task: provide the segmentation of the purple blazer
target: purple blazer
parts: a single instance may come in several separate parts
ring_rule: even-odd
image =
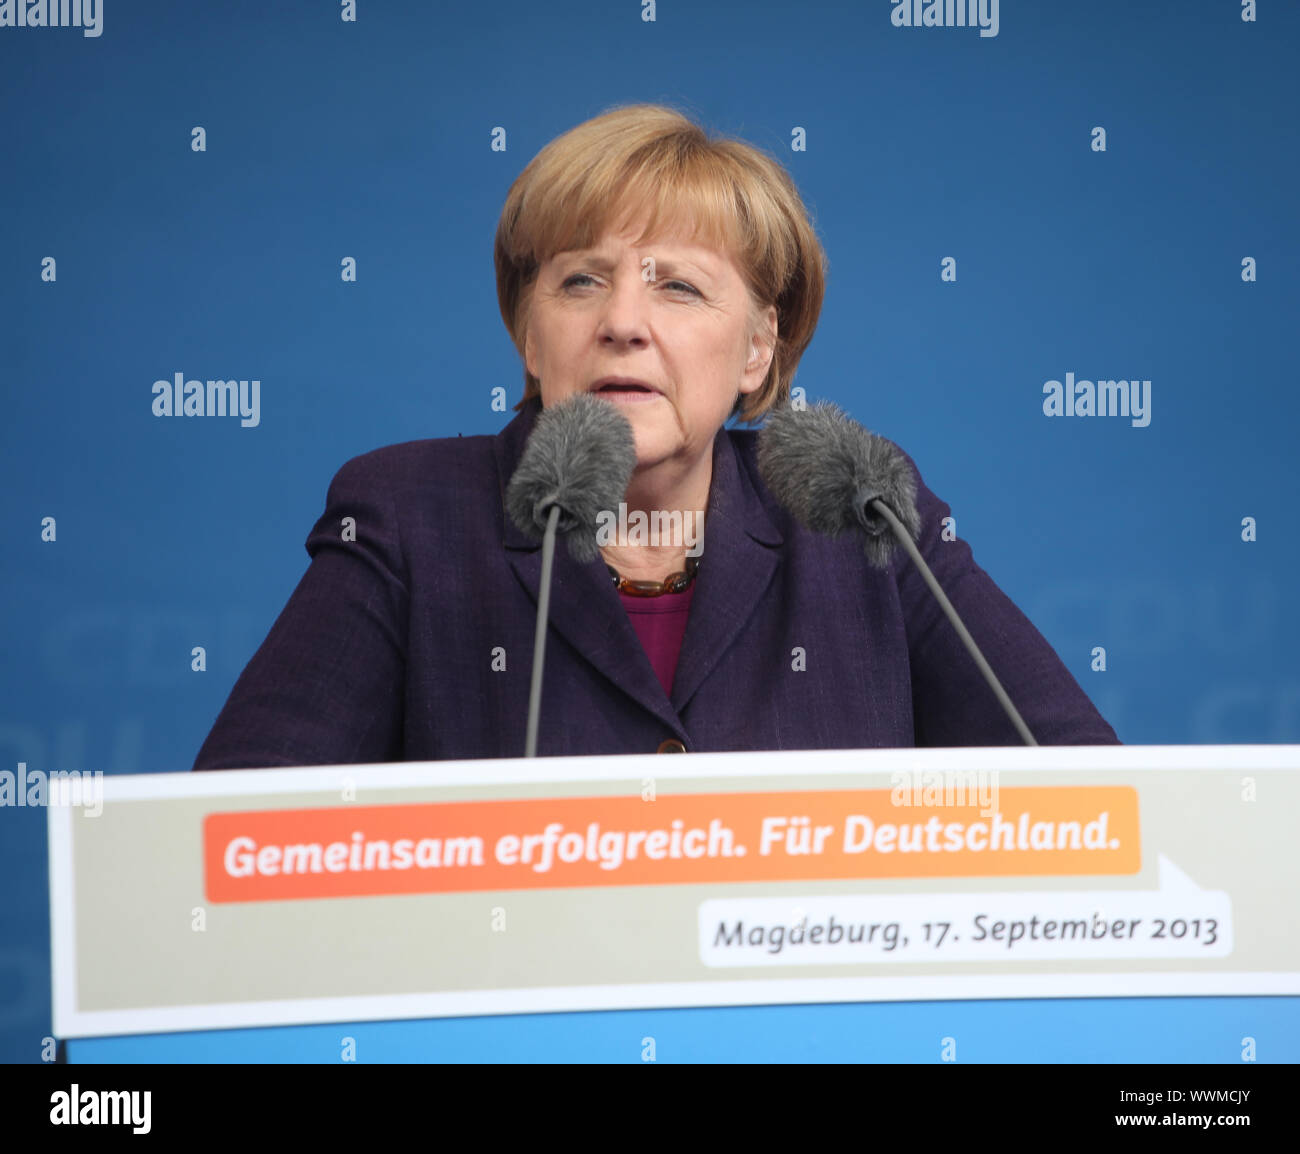
[[[800,527],[777,505],[756,472],[756,431],[721,429],[716,437],[702,561],[670,699],[659,682],[600,559],[581,566],[557,547],[538,745],[539,755],[653,753],[674,739],[690,751],[1016,745],[1021,741],[915,568],[900,547],[887,571],[871,569],[856,538],[823,538]],[[541,549],[506,517],[502,498],[541,405],[534,399],[497,435],[419,440],[379,449],[349,460],[331,481],[324,513],[305,542],[312,562],[268,635],[243,671],[196,758],[195,769],[523,756]],[[939,538],[949,508],[924,485],[918,471],[919,548],[1041,745],[1117,744],[1119,740],[1041,634],[974,561],[968,544]],[[355,540],[345,540],[343,518],[355,518]]]

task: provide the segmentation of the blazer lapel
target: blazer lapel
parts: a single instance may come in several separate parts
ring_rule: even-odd
[[[704,546],[683,644],[673,681],[671,703],[680,714],[728,649],[736,642],[776,571],[783,539],[768,515],[725,427],[715,436],[709,504],[704,517]]]
[[[599,556],[587,566],[576,563],[561,543],[555,549],[549,624],[592,666],[659,719],[685,743],[690,743],[679,714],[748,620],[775,570],[781,538],[746,476],[725,428],[715,436],[709,505],[704,518],[704,554],[692,597],[691,610],[669,702]],[[504,496],[541,406],[534,397],[496,438],[504,548],[520,581],[536,605],[540,593],[541,542],[520,531],[505,511]]]

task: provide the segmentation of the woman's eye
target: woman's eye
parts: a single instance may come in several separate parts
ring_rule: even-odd
[[[699,295],[698,291],[688,283],[678,280],[671,280],[663,282],[666,287],[675,291],[684,291],[695,295]],[[579,282],[595,283],[589,274],[572,274],[564,280],[563,287],[580,286]]]

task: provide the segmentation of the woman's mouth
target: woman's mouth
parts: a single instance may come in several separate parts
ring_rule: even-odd
[[[599,386],[595,391],[596,395],[618,402],[647,402],[659,397],[659,393],[644,385],[620,383],[609,383]]]

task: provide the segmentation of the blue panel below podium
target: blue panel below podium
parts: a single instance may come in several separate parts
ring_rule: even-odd
[[[958,1063],[1242,1063],[1248,1039],[1253,1039],[1255,1061],[1272,1064],[1300,1062],[1300,997],[1139,998],[841,1004],[603,1011],[336,1024],[69,1040],[66,1051],[69,1062],[178,1062],[331,1063],[340,1061],[347,1038],[354,1039],[355,1061],[373,1063],[428,1062],[644,1062],[652,1038],[655,1062],[859,1062],[932,1063],[941,1061],[946,1039],[953,1039]]]

